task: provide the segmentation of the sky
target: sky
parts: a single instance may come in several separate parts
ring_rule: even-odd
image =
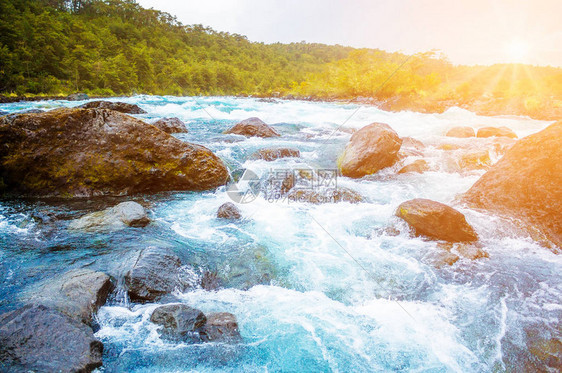
[[[513,62],[543,65],[562,66],[562,0],[346,0],[137,0],[143,7],[158,9],[173,14],[184,24],[203,24],[216,30],[245,35],[249,40],[270,43],[279,42],[286,43],[303,41],[382,49],[388,51],[400,51],[406,53],[440,50],[455,64],[487,64]]]

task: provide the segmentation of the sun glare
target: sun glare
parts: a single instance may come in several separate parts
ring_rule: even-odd
[[[504,49],[506,56],[509,60],[506,62],[517,63],[521,63],[528,62],[529,53],[530,47],[529,43],[519,39],[515,39],[505,44]]]

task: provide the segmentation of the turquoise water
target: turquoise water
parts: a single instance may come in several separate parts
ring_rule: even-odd
[[[355,205],[347,203],[317,205],[268,201],[260,195],[254,202],[238,205],[246,219],[236,222],[216,220],[217,207],[230,200],[224,187],[212,192],[142,195],[124,199],[103,198],[86,201],[21,200],[0,202],[0,312],[19,306],[18,294],[29,285],[71,268],[84,267],[102,270],[119,280],[127,269],[127,260],[135,250],[151,245],[170,247],[184,260],[186,274],[197,278],[204,270],[217,271],[222,281],[221,290],[210,292],[200,289],[174,294],[178,299],[205,312],[226,311],[236,314],[245,343],[238,345],[213,344],[191,345],[162,341],[149,317],[156,304],[136,305],[128,302],[121,287],[98,313],[96,335],[105,345],[104,366],[100,371],[225,372],[350,372],[397,371],[439,372],[522,371],[535,361],[527,345],[534,339],[560,338],[562,313],[562,258],[535,242],[512,222],[456,204],[455,197],[469,188],[485,171],[457,171],[438,144],[473,140],[443,138],[443,133],[454,125],[509,126],[521,137],[544,129],[549,123],[516,117],[481,117],[461,109],[451,109],[442,114],[388,113],[375,108],[341,104],[294,101],[265,102],[250,98],[207,97],[197,98],[138,96],[115,99],[141,105],[149,114],[136,116],[148,122],[173,115],[185,121],[190,133],[174,135],[179,139],[204,145],[220,156],[234,173],[247,168],[264,177],[272,170],[335,167],[337,157],[350,137],[349,130],[375,122],[389,123],[401,136],[412,136],[428,145],[423,156],[435,169],[429,173],[396,175],[399,164],[363,181],[339,177],[337,183],[361,193],[367,201]],[[473,261],[462,258],[452,266],[436,267],[434,258],[438,243],[410,237],[407,227],[392,214],[400,202],[417,197],[429,198],[456,206],[477,231],[490,258]],[[131,228],[116,232],[83,233],[67,231],[69,220],[131,198],[149,207],[154,222],[145,228]],[[256,115],[276,128],[283,136],[274,139],[242,138],[221,133],[240,120]],[[257,149],[274,146],[295,147],[301,151],[301,158],[269,162],[249,159]],[[0,105],[0,110],[12,112],[33,108],[49,109],[80,104],[75,102],[51,101]],[[412,154],[405,163],[422,157]],[[344,121],[346,130],[336,130]]]

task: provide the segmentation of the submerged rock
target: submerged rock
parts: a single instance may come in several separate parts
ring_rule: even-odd
[[[399,173],[397,174],[409,173],[411,172],[422,173],[429,170],[430,168],[428,162],[422,159],[412,162],[412,163],[405,166],[397,172]]]
[[[446,134],[447,137],[466,138],[474,137],[476,136],[475,131],[472,127],[464,126],[460,126],[458,127],[454,127],[449,130]]]
[[[93,271],[88,269],[76,269],[67,272],[52,279],[48,280],[29,291],[25,292],[22,298],[26,303],[35,304],[40,304],[59,311],[70,317],[90,325],[92,317],[105,302],[109,293],[113,288],[110,278],[105,273]]]
[[[161,130],[167,133],[187,133],[188,131],[183,121],[178,118],[174,117],[172,118],[163,118],[151,124]]]
[[[537,133],[521,139],[464,194],[463,200],[473,207],[485,209],[506,215],[522,219],[527,223],[541,230],[555,245],[562,247],[562,122],[558,122]]]
[[[420,151],[424,150],[425,146],[423,142],[412,137],[402,137],[402,147],[405,148],[412,148]]]
[[[558,338],[551,338],[547,339],[543,338],[538,338],[535,336],[528,336],[527,346],[534,359],[529,362],[527,367],[528,371],[546,371],[544,372],[553,371],[562,371],[562,341]]]
[[[235,134],[242,135],[248,137],[261,137],[265,138],[270,137],[279,137],[280,135],[273,128],[269,126],[260,119],[256,117],[252,117],[244,120],[231,128],[224,133],[229,134]]]
[[[8,115],[9,113],[5,111],[0,110],[0,116]]]
[[[236,316],[230,313],[224,312],[212,313],[207,315],[206,324],[200,332],[202,340],[208,342],[227,342],[234,343],[239,342],[243,339],[240,334]]]
[[[398,159],[398,153],[401,147],[402,141],[394,130],[386,124],[380,123],[374,123],[360,129],[360,130],[353,134],[342,155],[339,161],[340,169],[343,175],[354,178],[360,178],[366,175],[372,174],[382,169],[393,165]]]
[[[149,224],[150,220],[144,207],[136,202],[128,201],[102,211],[94,212],[72,221],[69,225],[69,229],[89,231],[108,230],[115,230],[122,229],[128,226],[133,227],[143,227]]]
[[[215,188],[226,183],[229,177],[227,169],[221,160],[205,147],[183,142],[139,120],[115,111],[99,109],[71,109],[63,108],[40,114],[19,115],[13,118],[0,117],[0,143],[5,144],[0,151],[0,177],[2,177],[5,191],[17,195],[36,196],[85,197],[103,195],[122,195],[145,192],[154,192],[172,190],[205,190]]]
[[[138,105],[125,103],[121,102],[99,101],[93,101],[79,106],[79,108],[91,109],[95,108],[112,110],[128,114],[146,114],[147,112],[139,107]]]
[[[341,187],[336,189],[316,190],[295,188],[289,191],[286,198],[291,202],[297,202],[318,204],[327,203],[337,203],[341,202],[358,203],[363,201],[364,199],[360,194],[350,189]]]
[[[434,201],[426,199],[415,199],[402,203],[394,214],[407,222],[414,230],[417,235],[425,236],[433,239],[442,240],[450,242],[469,242],[476,241],[478,238],[473,228],[467,222],[463,214],[456,210],[444,204]]]
[[[296,158],[300,157],[300,152],[298,149],[286,148],[268,148],[266,149],[262,149],[253,154],[252,157],[254,159],[262,159],[266,161],[273,161],[277,159],[284,158],[289,158],[293,157]]]
[[[180,279],[179,272],[183,262],[169,249],[153,248],[147,248],[140,252],[133,266],[125,275],[125,283],[128,289],[128,294],[132,301],[143,302],[156,300],[162,296],[170,293],[177,288],[183,290],[190,285]]]
[[[72,372],[89,372],[102,365],[103,344],[94,338],[92,329],[86,325],[56,311],[41,305],[28,305],[14,311],[0,315],[0,369],[8,371]]]
[[[215,271],[206,271],[202,274],[201,278],[200,283],[201,288],[208,291],[213,291],[218,289],[221,285],[221,280],[218,275],[219,274]]]
[[[220,206],[217,212],[217,218],[226,219],[241,219],[242,216],[240,211],[237,206],[233,203],[231,202],[227,202]]]
[[[458,164],[461,170],[471,170],[487,168],[491,165],[491,160],[490,155],[488,150],[468,150],[461,153],[458,159]]]
[[[484,127],[479,129],[478,128],[477,137],[481,138],[496,137],[505,137],[517,139],[517,136],[514,131],[506,127]]]
[[[172,304],[158,307],[153,312],[150,319],[153,323],[164,326],[160,334],[165,338],[175,340],[180,340],[197,341],[199,337],[198,332],[205,324],[207,320],[205,315],[199,310],[183,304]]]

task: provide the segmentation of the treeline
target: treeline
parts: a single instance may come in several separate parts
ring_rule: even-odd
[[[352,48],[300,43],[286,45],[276,44],[250,43],[245,36],[214,31],[200,25],[184,26],[168,13],[144,9],[131,0],[0,0],[0,92],[31,93],[35,94],[80,91],[103,95],[141,93],[186,95],[211,94],[266,93],[277,90],[287,90],[296,82],[304,80],[306,75],[320,72],[324,64],[346,57]]]
[[[521,65],[455,66],[439,55],[431,52],[412,56],[375,50],[307,43],[269,44],[250,42],[245,36],[216,31],[200,25],[183,25],[170,14],[142,7],[132,0],[0,0],[0,93],[29,94],[63,94],[80,91],[96,95],[132,94],[137,93],[183,95],[220,95],[241,94],[270,95],[276,92],[301,96],[350,99],[361,96],[392,104],[393,108],[411,107],[433,108],[445,104],[469,105],[475,102],[492,102],[520,113],[531,113],[543,110],[545,106],[556,107],[562,99],[562,69]]]

